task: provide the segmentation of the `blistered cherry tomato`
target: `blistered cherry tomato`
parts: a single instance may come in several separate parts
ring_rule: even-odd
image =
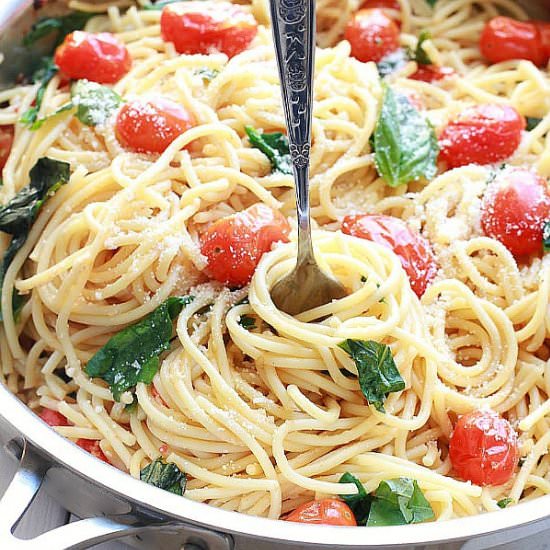
[[[342,231],[349,235],[366,239],[391,249],[400,259],[402,265],[409,278],[411,288],[420,298],[436,275],[438,268],[435,256],[429,243],[424,237],[414,231],[402,220],[395,217],[383,215],[353,215],[345,217],[342,223]]]
[[[163,39],[168,42],[172,42],[179,53],[186,54],[207,54],[217,51],[225,53],[228,57],[233,57],[247,48],[257,34],[257,24],[254,18],[241,7],[227,2],[192,1],[167,5],[163,10],[161,17],[161,31]]]
[[[550,55],[549,44],[550,25],[547,23],[532,21],[521,22],[504,16],[498,16],[489,21],[485,26],[480,39],[480,48],[483,55],[492,63],[521,59],[532,61],[536,66],[542,66],[547,63]]]
[[[501,417],[495,411],[479,410],[460,417],[455,427],[450,440],[449,453],[452,465],[456,475],[460,478],[481,486],[506,484],[512,476],[518,464],[519,456],[517,437],[516,433],[508,421]]]
[[[10,154],[13,142],[14,136],[14,127],[10,125],[11,126],[0,126],[0,173],[6,164]]]
[[[68,426],[70,425],[66,417],[57,411],[51,409],[45,408],[40,412],[39,417],[50,426]]]
[[[486,235],[498,240],[515,256],[522,256],[538,252],[542,249],[543,233],[543,226],[546,220],[550,218],[550,191],[547,181],[529,170],[519,169],[503,172],[490,184],[483,198],[481,214],[481,225]]]
[[[512,155],[518,147],[521,141],[522,132],[526,126],[525,118],[518,113],[513,107],[497,105],[480,105],[467,110],[456,120],[449,123],[442,133],[439,140],[440,148],[440,159],[446,162],[449,168],[453,168],[474,163],[483,165],[503,161]]]
[[[444,79],[455,74],[455,71],[450,67],[441,66],[433,65],[419,65],[417,71],[408,78],[415,80],[430,83],[436,82]]]
[[[111,463],[109,461],[101,449],[99,443],[100,442],[96,440],[82,439],[78,439],[76,442],[77,445],[95,457],[107,463]]]
[[[112,84],[117,82],[130,70],[132,62],[129,52],[123,43],[112,34],[108,33],[95,34],[82,31],[75,31],[67,36],[62,44],[57,48],[54,59],[62,74],[71,79],[86,79],[103,84]]]
[[[243,286],[249,282],[263,254],[271,249],[273,243],[279,241],[288,242],[289,224],[282,214],[263,204],[258,203],[234,215],[216,221],[201,236],[201,250],[208,260],[208,272],[213,279],[234,286]]]
[[[180,105],[166,98],[159,97],[149,100],[137,100],[124,104],[118,113],[115,130],[118,141],[126,148],[135,152],[152,153],[162,153],[176,138],[195,125],[195,121],[192,115]]]
[[[316,500],[303,504],[297,508],[286,517],[286,521],[313,524],[318,524],[344,526],[356,526],[357,524],[353,513],[347,504],[338,499],[330,498],[326,498],[321,500]]]
[[[387,55],[399,48],[399,29],[395,22],[380,9],[368,9],[364,10],[360,10],[353,15],[346,27],[344,37],[351,44],[351,55],[360,61],[365,62],[371,61],[378,62]]]

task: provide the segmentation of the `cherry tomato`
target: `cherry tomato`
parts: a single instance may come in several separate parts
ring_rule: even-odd
[[[473,163],[482,164],[496,163],[505,160],[515,152],[521,141],[522,132],[526,126],[526,120],[513,107],[496,105],[480,105],[467,110],[456,120],[450,123],[441,134],[439,141],[440,149],[440,159],[446,162],[449,168],[453,168]]]
[[[115,130],[118,141],[126,148],[135,152],[152,153],[162,153],[176,138],[195,125],[195,121],[193,117],[188,111],[178,104],[165,98],[158,97],[150,100],[137,100],[124,104],[118,113]]]
[[[423,237],[411,229],[405,222],[398,218],[384,215],[352,215],[345,217],[342,223],[342,231],[346,234],[369,240],[391,249],[400,259],[402,265],[409,278],[411,287],[418,297],[421,297],[436,275],[438,267],[435,257],[429,242]]]
[[[529,170],[519,169],[502,173],[488,188],[482,203],[481,218],[481,224],[485,234],[501,242],[515,256],[522,256],[538,252],[542,249],[543,233],[543,226],[546,220],[550,218],[550,192],[548,184],[544,179]]]
[[[400,18],[401,6],[398,0],[367,0],[360,5],[360,9],[374,9],[378,8],[383,10],[386,15],[395,22],[399,29],[401,26],[401,22]]]
[[[360,61],[365,62],[371,61],[378,62],[388,54],[399,48],[399,29],[395,22],[385,14],[383,10],[379,9],[369,9],[365,10],[360,10],[353,15],[346,27],[344,37],[351,44],[351,55]]]
[[[123,43],[111,33],[103,33],[95,34],[82,31],[75,31],[67,36],[64,41],[56,50],[54,59],[62,74],[71,79],[86,79],[103,84],[113,84],[119,81],[130,70],[132,62],[129,52]]]
[[[498,16],[489,21],[485,26],[480,39],[480,48],[483,55],[492,63],[521,59],[532,61],[536,66],[542,66],[547,63],[550,55],[548,48],[548,32],[549,25],[546,23],[529,21],[523,22],[502,16]]]
[[[289,224],[283,215],[262,203],[258,203],[241,212],[214,222],[201,237],[202,245],[201,250],[208,260],[208,271],[213,279],[234,286],[243,286],[249,282],[263,254],[271,249],[273,243],[279,241],[288,242]]]
[[[508,421],[501,417],[495,411],[479,410],[460,417],[451,436],[449,448],[449,453],[452,465],[458,477],[480,486],[505,484],[512,476],[519,460],[519,453],[516,433]]]
[[[442,80],[446,78],[455,74],[455,71],[450,67],[442,67],[435,65],[419,65],[417,71],[410,76],[411,79],[424,82],[431,83]]]
[[[6,164],[10,154],[13,142],[14,136],[14,127],[10,125],[11,126],[0,126],[0,173]]]
[[[109,464],[111,463],[109,461],[101,449],[98,440],[81,439],[76,440],[77,445],[95,457]]]
[[[245,50],[256,36],[257,32],[257,24],[254,18],[239,6],[226,2],[198,1],[192,1],[167,5],[163,10],[161,17],[161,31],[163,39],[168,42],[172,42],[179,53],[186,54],[207,54],[217,51],[225,53],[228,57],[232,57]]]
[[[344,526],[356,526],[357,524],[353,513],[347,504],[338,499],[330,498],[326,498],[321,500],[316,500],[309,502],[303,504],[290,513],[285,519],[287,521],[312,524],[318,524]]]
[[[70,425],[66,417],[57,411],[45,408],[40,412],[39,417],[50,426],[54,427],[55,426],[68,426]]]

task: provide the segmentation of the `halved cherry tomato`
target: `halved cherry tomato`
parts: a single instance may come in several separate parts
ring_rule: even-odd
[[[192,115],[180,105],[165,98],[158,97],[148,100],[137,100],[124,104],[118,113],[115,130],[118,141],[126,148],[135,152],[152,153],[162,153],[176,138],[195,125],[195,121]]]
[[[490,105],[481,105],[466,110],[458,119],[449,123],[442,133],[439,140],[440,150],[440,159],[446,162],[449,168],[453,168],[473,163],[482,164],[496,163],[505,160],[515,152],[521,141],[522,132],[526,126],[525,118],[520,115],[512,106]]]
[[[54,59],[62,74],[71,79],[86,79],[103,84],[112,84],[117,82],[130,70],[132,62],[129,52],[123,43],[112,34],[108,33],[95,34],[83,31],[75,31],[67,36],[64,41],[56,50]]]
[[[450,438],[449,453],[453,468],[458,477],[481,486],[505,484],[512,476],[518,464],[519,456],[517,434],[507,420],[499,416],[496,412],[487,410],[478,410],[460,417]]]
[[[65,416],[57,411],[45,408],[40,412],[39,417],[50,426],[54,427],[55,426],[69,426],[70,424]]]
[[[543,233],[543,226],[546,220],[550,218],[550,189],[546,180],[531,171],[523,169],[506,171],[501,174],[491,183],[486,192],[482,203],[481,218],[481,224],[485,234],[500,241],[515,256],[522,256],[538,252],[542,249]]]
[[[547,64],[550,56],[549,42],[550,24],[542,22],[532,21],[521,22],[501,15],[490,20],[485,26],[480,39],[480,48],[482,53],[490,62],[495,63],[510,60],[522,59],[532,61],[535,65],[540,66]]]
[[[285,518],[286,521],[313,524],[318,524],[344,526],[356,526],[357,524],[353,513],[347,504],[338,499],[330,498],[326,498],[321,500],[316,500],[302,504],[292,512]]]
[[[10,126],[0,126],[0,173],[6,164],[10,154],[14,138],[14,128],[11,124]]]
[[[399,48],[399,38],[400,32],[398,27],[394,21],[385,14],[383,10],[379,9],[369,9],[365,10],[360,10],[353,15],[346,27],[344,37],[351,44],[351,55],[360,61],[365,62],[371,61],[378,62],[388,54]]]
[[[436,275],[438,267],[435,257],[429,242],[422,236],[414,231],[402,220],[395,217],[383,215],[352,215],[345,217],[342,223],[342,231],[346,234],[366,239],[391,249],[400,259],[402,265],[409,278],[411,287],[418,297],[421,297]]]
[[[76,444],[83,449],[91,454],[95,457],[109,464],[110,464],[108,459],[103,452],[99,444],[99,441],[95,440],[83,439],[81,438],[76,441]]]
[[[254,18],[241,7],[227,2],[197,1],[192,1],[167,5],[163,10],[161,17],[161,31],[163,39],[168,42],[172,42],[179,53],[186,54],[208,54],[214,51],[220,51],[231,57],[245,50],[257,34],[257,24]]]
[[[234,286],[243,286],[249,282],[263,254],[271,249],[273,243],[279,241],[288,242],[288,236],[290,229],[288,222],[282,214],[263,204],[258,203],[241,212],[214,222],[201,237],[201,250],[208,260],[208,272],[213,279]]]
[[[455,74],[455,72],[451,67],[432,65],[419,65],[417,71],[410,76],[411,79],[424,82],[431,83],[442,80],[446,78]]]

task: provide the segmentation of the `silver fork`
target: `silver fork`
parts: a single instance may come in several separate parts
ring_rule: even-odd
[[[342,285],[319,268],[314,256],[311,234],[309,190],[309,159],[311,144],[311,128],[313,104],[313,81],[315,42],[315,0],[271,0],[270,4],[274,41],[285,115],[295,183],[298,225],[298,250],[296,266],[290,274],[276,284],[271,291],[271,296],[276,306],[290,315],[294,315],[344,297],[347,293]]]

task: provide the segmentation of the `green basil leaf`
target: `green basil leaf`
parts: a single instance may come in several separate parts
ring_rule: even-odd
[[[356,364],[361,391],[370,404],[374,405],[378,411],[384,412],[384,400],[388,393],[405,390],[405,384],[394,362],[389,346],[373,341],[367,341],[347,339],[338,346],[350,355]]]
[[[437,2],[437,0],[426,0],[427,4],[431,6],[433,8]]]
[[[159,0],[151,4],[143,6],[141,9],[149,11],[160,11],[166,6],[173,3],[181,2],[183,0]]]
[[[383,78],[394,73],[403,68],[411,59],[411,54],[407,49],[399,48],[382,58],[377,64],[378,71],[382,79]]]
[[[30,46],[39,40],[52,34],[56,36],[55,46],[61,44],[67,35],[76,30],[82,29],[90,19],[96,15],[96,13],[78,12],[78,11],[63,16],[42,18],[32,25],[31,30],[23,37],[23,45]]]
[[[434,518],[433,509],[424,496],[416,481],[408,478],[398,478],[381,482],[374,495],[370,510],[367,526],[380,526],[401,525],[422,522]]]
[[[535,129],[540,123],[543,119],[542,118],[532,117],[526,117],[526,127],[527,131],[531,131]]]
[[[254,318],[250,316],[246,315],[242,315],[239,320],[238,322],[240,326],[247,330],[252,330],[256,328],[256,323]]]
[[[545,223],[543,227],[543,251],[546,252],[550,251],[550,219],[548,219]]]
[[[502,509],[506,508],[507,506],[513,502],[513,499],[508,497],[502,499],[497,502],[497,506]]]
[[[178,495],[182,496],[185,491],[187,479],[186,474],[179,469],[175,464],[165,462],[160,458],[157,459],[144,468],[140,472],[140,479],[145,482]]]
[[[357,524],[363,526],[367,524],[367,522],[373,497],[367,494],[363,485],[355,476],[348,472],[347,472],[342,475],[338,483],[354,483],[358,490],[358,494],[348,495],[340,495],[340,498],[350,507],[355,517]]]
[[[396,93],[388,86],[384,85],[385,90],[381,112],[374,132],[375,162],[378,172],[390,186],[395,187],[422,178],[431,179],[436,175],[437,169],[436,163],[439,151],[437,138],[433,128],[411,103],[407,97]]]
[[[425,41],[431,38],[430,32],[424,30],[420,33],[414,57],[416,62],[421,65],[431,65],[432,61],[429,56],[424,49],[423,45]]]
[[[30,130],[35,131],[41,128],[43,124],[62,113],[73,109],[73,105],[71,101],[58,109],[54,112],[42,118],[35,120],[30,126]]]
[[[220,74],[220,70],[205,67],[200,69],[199,69],[194,73],[202,77],[203,81],[208,82],[210,82]]]
[[[120,401],[121,394],[129,390],[133,390],[138,382],[150,384],[159,367],[159,355],[169,349],[173,330],[173,322],[184,306],[191,302],[192,297],[171,297],[140,321],[127,327],[115,335],[90,359],[85,368],[86,373],[93,378],[101,378],[108,383],[115,400]]]
[[[88,126],[95,126],[103,124],[108,120],[113,112],[124,102],[118,94],[108,87],[86,80],[79,80],[71,87],[71,95],[72,101],[77,109],[76,116],[82,123]]]
[[[252,146],[258,149],[268,157],[272,166],[272,171],[287,174],[292,174],[292,166],[289,151],[289,147],[288,138],[283,134],[279,132],[271,133],[261,133],[249,126],[245,126],[245,130]]]
[[[37,121],[39,112],[43,101],[44,94],[50,81],[57,74],[59,69],[55,64],[52,58],[45,57],[41,61],[39,68],[35,72],[32,77],[32,83],[40,83],[35,100],[35,105],[31,107],[21,115],[20,121],[22,124],[32,126]]]

